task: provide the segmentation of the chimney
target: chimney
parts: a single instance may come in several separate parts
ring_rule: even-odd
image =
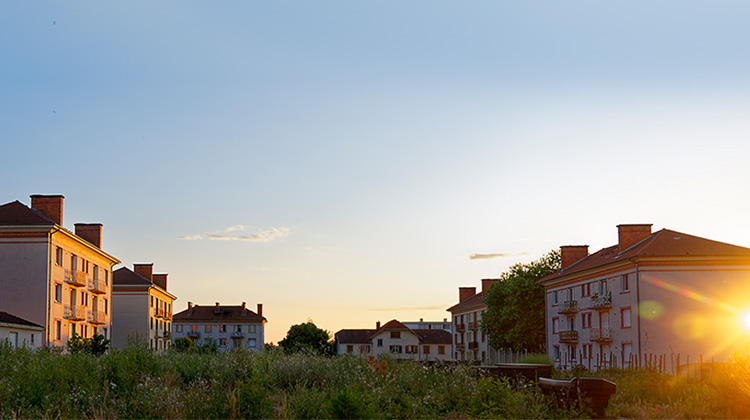
[[[651,230],[652,224],[622,224],[617,226],[618,230],[618,251],[622,252],[651,235]]]
[[[188,302],[188,309],[192,309],[193,304],[192,302]]]
[[[377,321],[376,324],[376,330],[379,330],[381,325],[380,321]]]
[[[580,260],[588,256],[588,245],[566,245],[560,247],[561,253],[561,268],[564,269],[570,266]]]
[[[36,210],[42,213],[53,220],[59,225],[62,225],[63,202],[64,196],[60,195],[41,195],[38,194],[30,196],[31,200],[31,207]]]
[[[140,275],[153,282],[153,263],[134,263],[133,266],[136,273]]]
[[[482,293],[486,293],[492,285],[496,283],[499,280],[497,279],[482,279]]]
[[[262,303],[258,303],[257,306],[257,314],[262,317],[263,315],[263,305]]]
[[[459,287],[459,303],[462,302],[476,294],[476,287]]]
[[[153,274],[152,276],[152,280],[153,284],[157,285],[165,291],[167,290],[167,278],[168,274]]]
[[[101,248],[101,236],[102,224],[98,223],[75,223],[75,234],[99,248]]]
[[[221,313],[220,304],[219,302],[216,302],[215,305],[214,313],[216,314]]]

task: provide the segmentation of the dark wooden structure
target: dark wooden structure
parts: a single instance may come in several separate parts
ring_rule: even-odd
[[[604,418],[605,414],[605,410],[609,402],[610,398],[616,391],[616,384],[610,381],[599,378],[574,378],[569,380],[561,379],[552,379],[543,377],[539,379],[539,385],[543,392],[553,397],[555,405],[559,408],[583,407],[588,406],[593,410],[594,414],[593,418]]]

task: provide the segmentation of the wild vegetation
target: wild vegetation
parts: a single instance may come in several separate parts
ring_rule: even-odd
[[[257,355],[242,350],[222,354],[196,350],[157,353],[135,346],[119,351],[111,350],[100,356],[87,352],[67,353],[46,349],[31,351],[0,346],[0,418],[378,418],[585,418],[585,412],[555,410],[536,385],[521,381],[483,377],[475,367],[466,364],[432,365],[386,358],[328,357],[306,352],[291,354],[275,349]],[[607,413],[611,417],[646,418],[744,418],[750,417],[750,360],[739,358],[732,369],[717,370],[710,376],[686,379],[647,370],[613,370],[596,374],[617,382],[618,387]]]

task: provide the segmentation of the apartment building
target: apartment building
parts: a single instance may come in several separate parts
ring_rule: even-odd
[[[420,318],[419,321],[403,321],[402,323],[407,327],[413,329],[439,329],[447,331],[450,333],[452,332],[452,322],[445,318],[441,321],[426,321],[422,318]]]
[[[455,360],[478,362],[483,364],[495,362],[496,351],[488,344],[488,338],[479,328],[483,313],[488,309],[484,301],[485,292],[498,280],[494,279],[482,279],[482,289],[478,294],[475,287],[459,287],[459,303],[447,309],[452,314],[453,328],[453,356]]]
[[[268,321],[263,316],[263,304],[257,304],[257,312],[252,311],[246,307],[246,302],[242,302],[242,305],[222,305],[218,302],[214,305],[198,305],[188,301],[188,309],[173,315],[172,333],[173,341],[182,337],[189,337],[196,345],[204,344],[210,341],[216,343],[220,351],[242,348],[258,352],[262,351],[264,347],[264,324]]]
[[[643,364],[658,357],[671,363],[679,354],[682,365],[688,360],[726,360],[742,341],[748,337],[747,312],[750,308],[750,249],[665,229],[652,233],[650,224],[624,224],[618,226],[618,243],[589,255],[587,245],[561,246],[562,269],[538,281],[546,290],[546,334],[548,353],[559,366],[568,367],[579,364],[595,369],[612,366],[626,367]]]
[[[98,223],[75,223],[73,232],[63,227],[63,195],[31,195],[31,208],[18,201],[0,205],[0,309],[44,327],[41,343],[45,346],[63,346],[74,331],[85,339],[99,333],[110,339],[111,320],[110,314],[112,267],[121,261],[101,250],[101,239],[102,225]]]
[[[449,331],[436,328],[417,329],[411,328],[396,320],[392,320],[382,326],[377,321],[375,330],[363,329],[346,329],[338,331],[335,335],[338,354],[374,355],[389,354],[397,358],[425,361],[445,361],[451,359],[451,335]]]
[[[32,349],[40,347],[42,343],[42,339],[44,331],[44,327],[11,314],[0,311],[0,345],[6,343],[15,349],[16,348],[24,347]]]
[[[167,274],[153,274],[153,263],[133,264],[134,270],[123,267],[114,271],[112,293],[112,313],[116,321],[112,331],[112,347],[123,348],[131,341],[146,343],[150,349],[159,350],[168,349],[171,345],[172,307],[177,297],[167,291]]]

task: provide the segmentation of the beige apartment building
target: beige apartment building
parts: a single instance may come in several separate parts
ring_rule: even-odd
[[[112,294],[112,312],[117,321],[113,327],[112,336],[112,346],[119,348],[127,346],[129,342],[137,342],[146,343],[150,349],[159,350],[168,349],[171,345],[172,308],[176,297],[167,291],[167,274],[153,274],[153,262],[143,264],[134,264],[134,271],[124,267],[114,271]]]
[[[668,363],[667,369],[674,368],[678,360],[682,366],[688,361],[725,361],[750,334],[747,316],[750,305],[750,249],[665,229],[652,233],[650,224],[618,224],[618,243],[589,255],[587,245],[561,246],[562,269],[538,281],[546,290],[546,331],[548,354],[563,368],[581,364],[591,369],[637,366],[658,360]]]
[[[475,287],[459,287],[459,303],[447,309],[452,314],[453,324],[453,342],[454,360],[479,362],[483,364],[496,362],[496,351],[488,344],[488,337],[480,330],[480,323],[483,315],[487,308],[484,299],[486,291],[498,280],[494,279],[482,279],[482,289],[478,294]]]
[[[16,200],[0,207],[0,309],[45,328],[41,339],[44,346],[63,346],[74,332],[85,338],[99,333],[110,339],[111,323],[111,289],[112,267],[121,261],[101,250],[101,235],[102,225],[97,223],[76,223],[74,233],[63,227],[63,195],[31,195],[31,208]]]
[[[263,316],[263,305],[258,303],[256,313],[247,308],[245,301],[240,305],[222,305],[218,302],[214,305],[198,305],[188,301],[188,308],[174,315],[172,331],[173,341],[179,338],[188,337],[198,346],[210,342],[216,343],[220,352],[242,348],[252,351],[261,352],[264,347],[264,324],[268,321]]]

